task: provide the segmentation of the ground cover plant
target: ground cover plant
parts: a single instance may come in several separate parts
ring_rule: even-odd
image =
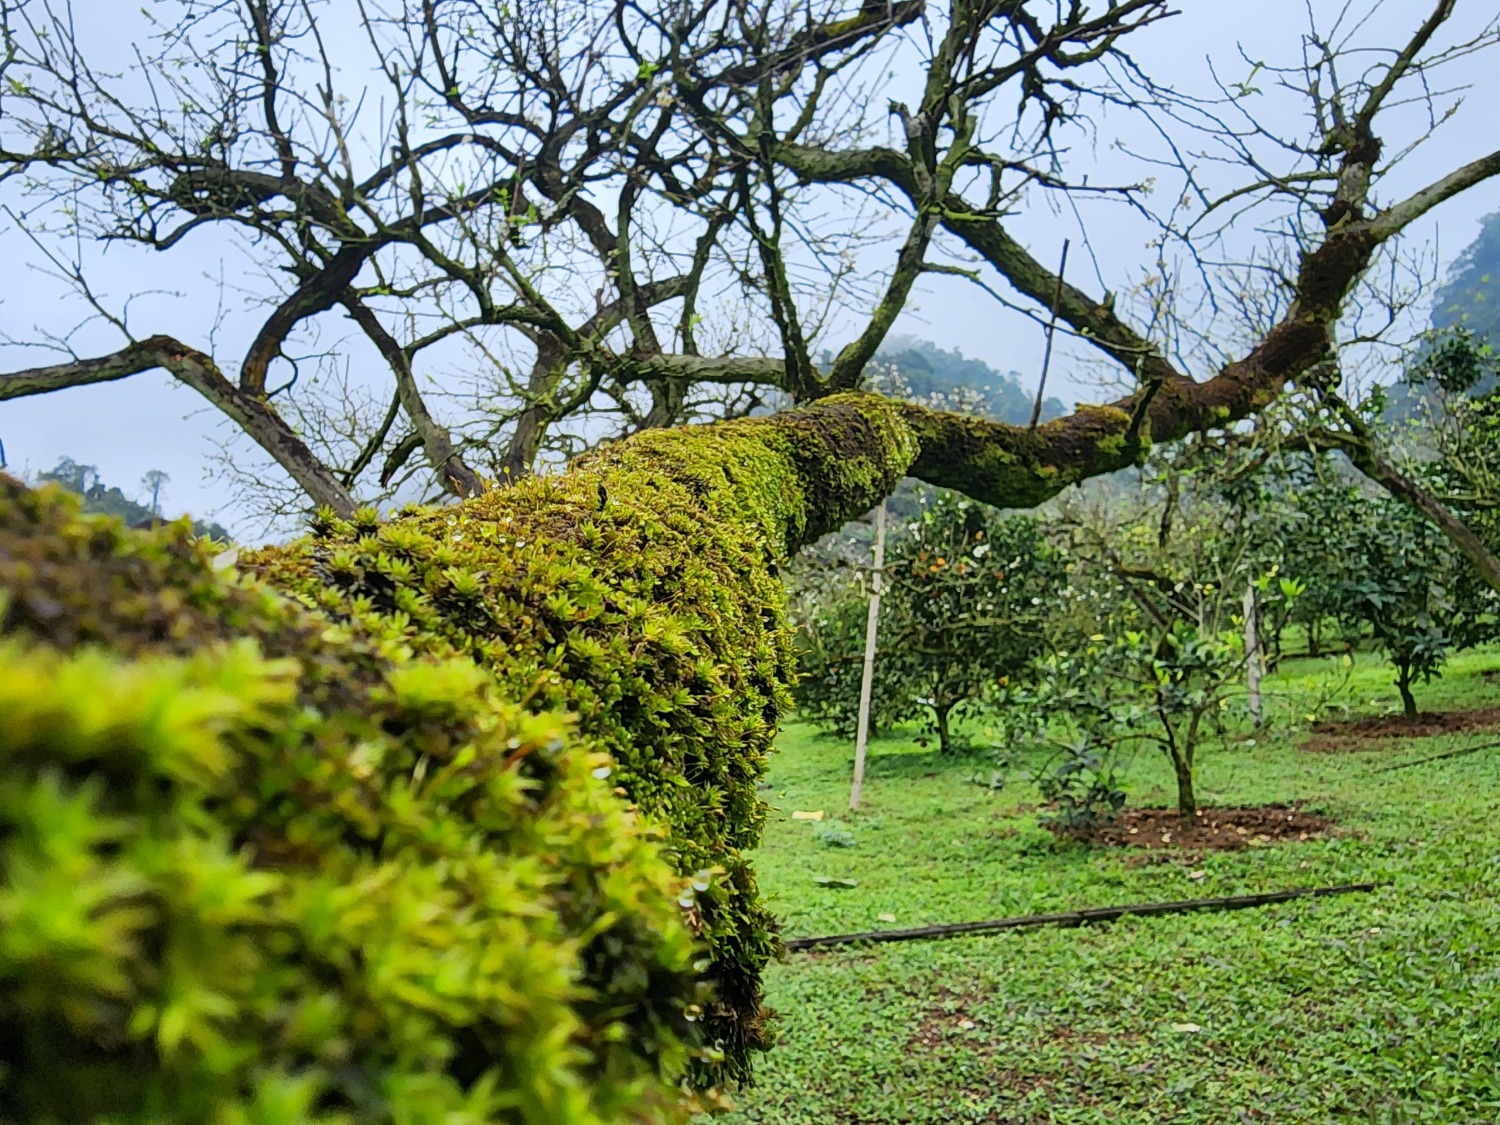
[[[1359,655],[1336,705],[1309,710],[1345,676],[1338,659],[1288,661],[1267,683],[1269,728],[1254,741],[1234,740],[1203,759],[1199,793],[1206,806],[1296,802],[1337,822],[1336,830],[1307,840],[1226,851],[1093,847],[1054,836],[1036,824],[1035,790],[977,785],[973,762],[950,763],[908,736],[873,743],[863,811],[840,815],[856,844],[829,849],[795,813],[839,809],[846,794],[849,746],[799,726],[785,732],[770,775],[773,810],[757,863],[763,888],[789,936],[898,927],[1120,903],[1248,893],[1282,887],[1377,881],[1376,893],[1238,912],[1129,920],[1097,927],[795,954],[769,976],[781,1041],[727,1123],[878,1125],[961,1122],[1043,1125],[1401,1122],[1464,1125],[1500,1119],[1500,860],[1500,750],[1479,751],[1395,770],[1399,763],[1496,741],[1494,729],[1420,736],[1386,734],[1335,752],[1304,750],[1310,722],[1344,723],[1401,710],[1386,667],[1375,655]],[[1458,653],[1423,698],[1433,712],[1492,706],[1500,651]],[[1171,806],[1175,787],[1166,763],[1150,755],[1128,772],[1130,804]]]

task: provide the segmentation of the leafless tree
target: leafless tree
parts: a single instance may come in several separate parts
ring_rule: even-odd
[[[1008,507],[1036,503],[1074,481],[1133,463],[1147,444],[1234,424],[1326,367],[1359,304],[1357,287],[1403,231],[1442,202],[1500,173],[1500,152],[1484,152],[1408,191],[1387,193],[1392,174],[1443,116],[1442,66],[1496,45],[1500,29],[1479,3],[1433,2],[1399,42],[1366,44],[1354,7],[1302,37],[1296,66],[1259,68],[1213,97],[1191,99],[1156,82],[1128,49],[1172,13],[1165,0],[955,0],[931,7],[920,0],[664,0],[608,6],[573,0],[510,7],[469,0],[185,0],[118,76],[87,57],[65,0],[1,0],[0,159],[20,224],[127,342],[121,349],[0,376],[0,400],[163,368],[204,395],[281,465],[311,501],[343,513],[392,484],[419,448],[440,485],[458,497],[620,432],[756,408],[771,395],[804,401],[859,388],[867,366],[924,274],[968,279],[1039,320],[1048,319],[1121,373],[1122,397],[1031,428],[909,408],[922,448],[913,473]],[[127,241],[170,254],[206,228],[235,233],[282,284],[236,364],[213,355],[206,328],[135,338],[123,313],[94,295],[83,267],[57,248],[67,236]],[[1059,277],[1013,235],[1011,212],[1034,196],[1112,198],[1156,224],[1159,256],[1124,302]],[[340,317],[385,361],[384,409],[361,406],[312,442],[292,416],[302,369],[339,350],[312,332]],[[1144,114],[1166,154],[1140,153],[1173,187],[1173,203],[1153,210],[1148,181],[1098,184],[1068,145],[1102,111]],[[1166,327],[1212,318],[1248,269],[1271,278],[1252,333],[1185,340]],[[1308,110],[1299,133],[1281,136],[1257,115],[1247,91],[1258,73]],[[375,61],[380,81],[339,89],[345,52]],[[1235,258],[1222,248],[1249,224],[1260,232],[1260,250]],[[855,309],[858,328],[840,349],[827,346]]]

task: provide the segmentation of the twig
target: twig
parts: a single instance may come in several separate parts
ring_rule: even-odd
[[[1372,771],[1376,774],[1389,772],[1432,762],[1443,760],[1492,749],[1500,748],[1500,742],[1492,742],[1445,752],[1399,763]]]
[[[1164,383],[1161,379],[1157,378],[1147,382],[1142,395],[1134,408],[1129,426],[1124,441],[1127,447],[1137,444],[1141,427],[1152,402]]]
[[[1315,888],[1302,888],[1248,895],[1149,903],[1022,916],[975,922],[935,925],[915,928],[788,939],[785,944],[789,952],[863,942],[879,943],[934,939],[1045,926],[1074,927],[1132,916],[1162,915],[1200,911],[1218,911],[1251,908],[1303,898],[1372,892],[1379,884],[1362,883]]]
[[[1044,357],[1036,396],[1029,426],[1030,429],[1035,429],[1038,424],[1043,403],[1044,390],[1052,353],[1054,337],[1064,282],[1064,276],[1069,247],[1069,240],[1065,239],[1063,243],[1060,262],[1046,334]]]

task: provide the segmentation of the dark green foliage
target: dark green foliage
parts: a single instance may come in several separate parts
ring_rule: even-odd
[[[1124,806],[1126,799],[1112,756],[1102,749],[1080,742],[1067,747],[1062,755],[1054,760],[1050,768],[1039,772],[1036,778],[1038,792],[1044,802],[1043,823],[1054,824],[1065,830],[1090,831],[1111,820]]]
[[[796,705],[800,716],[837,735],[852,738],[856,731],[868,615],[869,588],[846,567],[828,568],[826,557],[821,568],[816,564],[797,567],[792,606],[797,632],[797,660]],[[881,733],[910,716],[897,665],[878,658],[873,669],[870,730]]]
[[[1500,551],[1500,390],[1494,386],[1500,363],[1495,346],[1461,329],[1441,334],[1406,375],[1406,381],[1423,391],[1425,409],[1420,419],[1420,439],[1426,455],[1411,470],[1492,552]],[[1448,575],[1446,585],[1451,601],[1463,611],[1449,627],[1459,644],[1479,643],[1500,636],[1500,596],[1490,587],[1478,567],[1459,562]]]
[[[1360,506],[1360,518],[1354,522],[1339,586],[1341,601],[1340,617],[1368,627],[1396,671],[1396,682],[1407,718],[1417,716],[1417,704],[1410,688],[1417,682],[1427,682],[1438,675],[1456,641],[1451,628],[1461,616],[1461,607],[1455,605],[1446,584],[1449,575],[1462,565],[1441,532],[1407,506],[1384,497],[1371,501],[1350,490],[1347,503]]]
[[[1057,612],[1067,580],[1067,565],[1033,516],[1009,516],[951,493],[937,492],[932,503],[896,541],[889,557],[890,588],[884,602],[882,658],[893,665],[908,703],[949,754],[958,746],[954,723],[975,711],[1012,677],[1022,676],[1047,646],[1049,623]]]
[[[1006,710],[1012,747],[1030,748],[1039,786],[1054,806],[1046,816],[1070,828],[1088,827],[1117,810],[1123,797],[1117,776],[1140,751],[1162,756],[1172,772],[1180,815],[1195,816],[1200,750],[1222,739],[1225,720],[1246,698],[1248,664],[1243,617],[1247,589],[1253,587],[1262,610],[1294,601],[1301,585],[1285,574],[1278,556],[1279,505],[1270,502],[1278,493],[1253,472],[1256,461],[1226,456],[1223,448],[1196,442],[1156,454],[1136,483],[1105,492],[1102,485],[1063,512],[1074,565],[1067,591],[1072,628],[1085,634],[1039,665],[1031,683],[1013,695]]]
[[[1434,334],[1405,375],[1406,381],[1417,386],[1433,386],[1446,395],[1468,395],[1476,393],[1482,385],[1492,386],[1500,364],[1494,346],[1486,338],[1461,327]]]
[[[1412,687],[1436,678],[1453,649],[1469,647],[1495,636],[1494,595],[1439,530],[1408,506],[1385,495],[1368,496],[1339,458],[1302,461],[1281,507],[1282,516],[1276,539],[1283,556],[1283,572],[1297,577],[1304,588],[1297,601],[1310,607],[1301,618],[1310,626],[1328,616],[1352,633],[1367,631],[1393,667],[1406,716],[1418,713]],[[1424,470],[1431,485],[1442,490],[1453,485],[1441,459],[1428,463]]]
[[[1118,666],[1130,650],[1122,643],[1105,643],[1102,635],[1040,661],[1032,683],[1009,694],[1003,713],[1006,735],[1001,753],[1004,764],[1032,756],[1032,775],[1044,804],[1041,821],[1071,830],[1089,830],[1114,817],[1127,800],[1121,777],[1127,743],[1143,716],[1129,686],[1118,674]]]
[[[1256,489],[1250,504],[1259,520],[1255,548],[1262,569],[1296,581],[1301,587],[1296,599],[1261,600],[1261,642],[1276,659],[1282,655],[1282,635],[1287,624],[1301,625],[1311,654],[1319,655],[1329,630],[1346,621],[1344,583],[1364,499],[1355,485],[1354,471],[1341,458],[1294,455],[1276,461],[1265,470],[1246,479]]]
[[[777,944],[742,852],[757,840],[764,814],[755,789],[786,694],[792,656],[776,571],[805,539],[865,509],[894,484],[914,450],[894,411],[877,400],[852,395],[791,416],[645,435],[593,456],[559,478],[529,480],[455,507],[320,522],[314,535],[223,568],[182,522],[145,534],[85,516],[59,491],[0,490],[0,1038],[0,1119],[45,1121],[605,1123],[678,1119],[677,1082],[694,1062],[700,1086],[743,1077],[764,1034],[759,972]]]

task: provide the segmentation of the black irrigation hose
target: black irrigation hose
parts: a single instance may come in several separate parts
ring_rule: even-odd
[[[1500,742],[1490,742],[1474,746],[1462,748],[1399,763],[1374,770],[1371,774],[1382,774],[1429,763],[1458,757],[1489,750],[1500,748]]]
[[[974,922],[934,925],[909,929],[877,931],[787,939],[784,944],[790,952],[865,942],[877,943],[934,939],[1053,925],[1073,927],[1127,917],[1252,908],[1303,898],[1371,892],[1377,888],[1376,882],[1325,887],[1292,889],[1258,894],[1104,907],[1057,913],[1031,915]]]

